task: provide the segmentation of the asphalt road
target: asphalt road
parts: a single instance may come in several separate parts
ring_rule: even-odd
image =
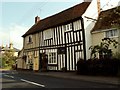
[[[37,73],[37,75],[33,73],[25,73],[14,71],[5,71],[7,72],[3,72],[2,75],[2,88],[117,88],[118,86],[110,84],[109,84],[90,82],[78,80],[68,79],[58,78],[49,76],[39,75]],[[0,78],[1,80],[1,76]]]

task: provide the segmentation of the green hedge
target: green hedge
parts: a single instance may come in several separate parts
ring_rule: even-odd
[[[118,75],[118,74],[120,71],[120,60],[118,59],[113,58],[111,59],[106,59],[108,58],[104,59],[105,58],[101,59],[90,59],[86,61],[82,60],[84,59],[79,59],[77,63],[77,72],[78,74],[91,75],[108,75],[106,76],[111,75],[109,76],[114,76]]]

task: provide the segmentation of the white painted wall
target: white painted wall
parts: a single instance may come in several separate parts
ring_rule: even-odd
[[[84,21],[85,34],[86,40],[86,49],[87,59],[91,58],[90,57],[90,52],[89,48],[92,44],[91,35],[90,31],[91,31],[95,24],[95,21],[85,18],[85,16],[95,19],[99,18],[98,17],[98,13],[97,4],[97,0],[93,0],[89,6],[86,11],[82,16],[82,17]]]

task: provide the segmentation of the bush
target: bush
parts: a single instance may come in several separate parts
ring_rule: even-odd
[[[78,74],[91,75],[108,75],[106,76],[110,75],[108,76],[114,76],[118,75],[119,72],[120,74],[120,60],[115,58],[109,59],[111,58],[104,58],[102,59],[90,59],[86,61],[82,60],[84,59],[79,59],[79,61],[77,63],[77,72]]]
[[[77,73],[80,74],[87,74],[87,67],[86,63],[83,59],[79,59],[77,63]]]

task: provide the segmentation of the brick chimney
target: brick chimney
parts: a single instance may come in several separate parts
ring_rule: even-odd
[[[38,23],[40,21],[40,17],[36,16],[35,19],[35,23]]]
[[[97,4],[98,12],[98,16],[100,14],[101,10],[100,0],[97,0]]]

